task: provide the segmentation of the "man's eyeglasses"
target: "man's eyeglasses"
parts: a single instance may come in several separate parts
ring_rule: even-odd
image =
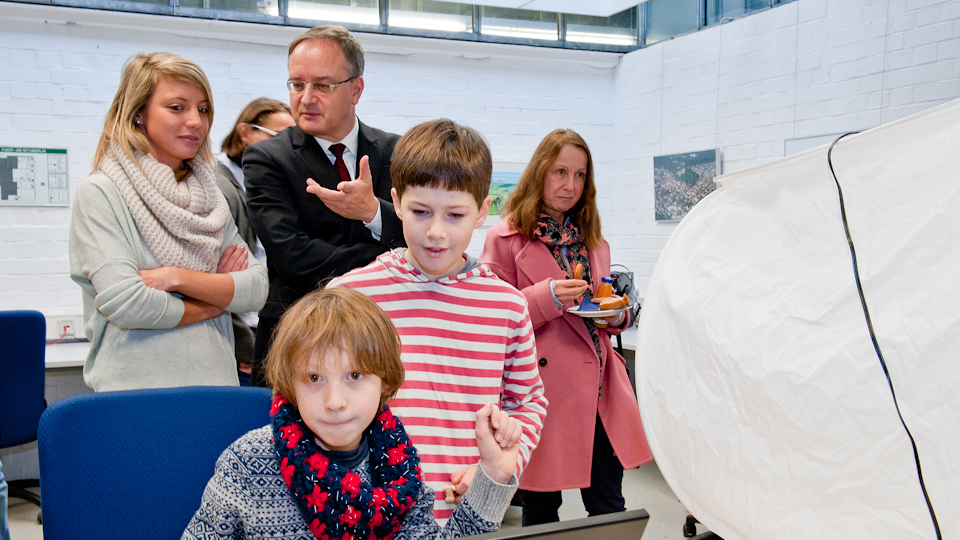
[[[247,124],[251,127],[259,130],[264,132],[268,134],[272,137],[277,135],[279,133],[259,125],[255,124]]]
[[[315,94],[330,94],[339,86],[347,83],[355,79],[356,75],[346,80],[336,83],[329,84],[325,83],[288,80],[286,84],[290,93],[298,94],[303,92],[308,85]]]

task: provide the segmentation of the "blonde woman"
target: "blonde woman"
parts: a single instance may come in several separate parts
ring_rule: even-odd
[[[215,182],[209,132],[214,113],[209,83],[201,68],[190,60],[168,53],[137,54],[126,63],[116,95],[108,111],[93,162],[94,171],[79,184],[74,202],[70,234],[71,276],[83,290],[85,331],[92,344],[84,369],[84,381],[96,391],[196,385],[238,385],[230,312],[256,311],[261,308],[267,295],[267,271],[250,253],[231,219],[225,200]]]

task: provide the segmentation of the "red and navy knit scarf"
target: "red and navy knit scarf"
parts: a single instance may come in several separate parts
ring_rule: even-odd
[[[421,489],[422,479],[418,456],[400,422],[385,405],[365,434],[370,450],[368,457],[372,482],[366,482],[355,472],[329,460],[317,443],[315,436],[305,424],[296,408],[282,396],[275,396],[271,410],[275,449],[280,463],[280,471],[310,530],[319,540],[388,539],[401,527],[403,515],[415,505]]]

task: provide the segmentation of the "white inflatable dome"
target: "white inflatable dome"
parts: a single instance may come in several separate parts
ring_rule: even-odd
[[[934,516],[944,539],[960,537],[960,100],[841,140],[832,149],[832,164],[841,188],[863,294],[877,343],[875,348],[855,278],[854,260],[845,233],[838,190],[828,163],[828,145],[763,166],[718,178],[718,189],[694,207],[673,232],[653,273],[641,314],[638,341],[638,398],[649,443],[664,478],[691,513],[722,538],[766,540],[808,538],[937,539]],[[927,502],[908,430],[915,441]],[[889,381],[877,350],[888,368]]]

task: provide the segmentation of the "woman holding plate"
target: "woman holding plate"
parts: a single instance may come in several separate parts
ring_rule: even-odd
[[[610,248],[602,237],[590,151],[585,141],[572,130],[557,129],[543,139],[504,206],[505,219],[488,231],[480,260],[526,296],[539,354],[539,369],[549,406],[539,445],[519,481],[523,494],[522,522],[524,526],[557,521],[562,489],[580,488],[584,505],[590,516],[626,510],[621,488],[624,469],[638,467],[652,459],[643,431],[638,405],[627,374],[624,359],[613,350],[609,336],[619,334],[629,323],[628,309],[604,318],[582,317],[567,311],[583,300],[595,296],[602,277],[610,274]]]

